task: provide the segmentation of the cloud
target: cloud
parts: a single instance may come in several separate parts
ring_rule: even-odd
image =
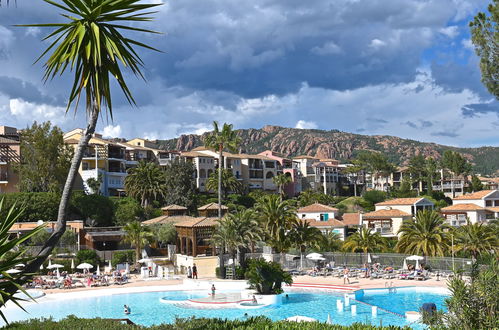
[[[459,136],[459,134],[455,132],[451,131],[441,131],[439,132],[435,132],[431,133],[432,136],[441,137],[447,137],[454,138]]]
[[[318,126],[315,122],[311,121],[300,120],[296,123],[295,128],[302,129],[317,129],[318,127]]]
[[[22,99],[15,98],[9,100],[9,104],[10,114],[16,118],[30,122],[34,120],[41,121],[50,121],[54,123],[60,123],[64,121],[65,113],[65,108],[63,107],[52,106],[47,104],[39,104],[26,101]]]
[[[38,27],[28,27],[26,30],[25,35],[28,36],[36,37],[41,33],[41,29]]]
[[[444,35],[452,39],[456,37],[459,33],[459,27],[454,25],[452,26],[448,26],[444,28],[439,29],[439,32]]]
[[[474,49],[475,49],[473,44],[471,40],[472,39],[462,39],[461,41],[461,45],[466,49],[471,50],[469,51],[474,51]]]
[[[316,46],[311,49],[311,53],[318,55],[323,55],[340,54],[342,51],[340,47],[335,43],[333,41],[329,41],[324,44],[325,45],[320,46]]]
[[[486,113],[497,113],[499,116],[499,103],[497,100],[493,100],[488,102],[483,103],[469,104],[464,105],[461,109],[463,116],[466,117],[470,118]]]
[[[373,48],[373,49],[377,50],[387,45],[387,43],[379,39],[376,38],[370,41],[369,47]]]
[[[121,137],[122,133],[122,130],[120,125],[115,125],[110,124],[110,125],[105,126],[102,131],[102,133],[103,137],[107,137],[112,138],[117,137]]]

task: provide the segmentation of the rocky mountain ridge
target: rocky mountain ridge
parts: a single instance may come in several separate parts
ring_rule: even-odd
[[[301,155],[307,155],[322,158],[332,158],[344,161],[354,158],[362,150],[384,152],[390,160],[399,165],[405,165],[411,157],[421,154],[426,157],[430,156],[439,159],[445,150],[452,150],[462,153],[474,166],[474,172],[483,175],[490,175],[499,174],[499,147],[460,148],[400,138],[395,136],[377,135],[372,136],[343,132],[336,130],[300,129],[268,125],[260,129],[241,129],[236,131],[242,140],[240,151],[248,153],[257,153],[269,149],[283,154],[290,157]],[[168,140],[157,140],[159,149],[186,151],[202,145],[203,137],[210,133],[204,133],[203,135],[187,134]]]

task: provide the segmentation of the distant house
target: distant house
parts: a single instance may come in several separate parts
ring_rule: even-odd
[[[336,208],[328,206],[318,203],[313,204],[297,209],[297,215],[299,219],[309,219],[317,221],[327,221],[330,219],[334,219],[338,214],[339,210]]]
[[[455,221],[456,223],[465,224],[466,222],[466,217],[468,217],[472,223],[477,222],[481,222],[499,217],[499,190],[484,190],[473,193],[464,195],[454,198],[452,207],[448,207],[441,210],[443,214],[447,217],[449,221]]]
[[[324,221],[319,221],[312,219],[305,219],[301,220],[308,223],[311,227],[315,227],[319,229],[323,234],[327,234],[331,232],[337,233],[340,239],[344,241],[347,235],[347,225],[341,221],[332,218]]]
[[[434,203],[424,198],[416,197],[418,198],[398,198],[375,204],[375,211],[367,213],[361,215],[361,224],[375,232],[379,232],[382,236],[389,237],[395,237],[403,222],[416,216],[417,212],[427,209],[433,210],[434,206]]]
[[[467,224],[467,218],[472,223],[478,223],[485,222],[487,218],[487,210],[484,208],[473,203],[462,203],[442,208],[440,211],[442,215],[446,220],[449,225],[454,226],[461,226]]]

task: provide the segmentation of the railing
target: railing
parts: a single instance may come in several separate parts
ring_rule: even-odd
[[[465,184],[459,183],[454,183],[456,184],[451,184],[435,185],[433,186],[433,190],[450,189],[463,189],[464,185]]]

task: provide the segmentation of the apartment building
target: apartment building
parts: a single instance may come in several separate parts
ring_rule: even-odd
[[[269,150],[264,151],[258,154],[273,159],[278,162],[278,169],[277,173],[286,175],[291,178],[291,182],[283,187],[284,192],[287,196],[292,197],[297,196],[302,190],[302,177],[301,172],[299,169],[299,163],[287,158],[282,154]]]
[[[314,181],[316,189],[321,189],[324,194],[330,194],[334,195],[338,194],[339,190],[340,179],[339,162],[333,159],[324,159],[314,163],[313,162],[312,167],[314,171]]]
[[[18,187],[19,179],[18,175],[14,170],[14,165],[20,162],[20,137],[16,128],[5,126],[0,126],[0,193],[7,193],[19,191]]]
[[[450,173],[442,169],[440,172],[440,178],[434,182],[433,187],[433,191],[438,191],[443,192],[446,197],[452,198],[464,195],[465,190],[469,185],[468,176],[457,176],[453,177]]]
[[[216,159],[209,154],[203,153],[196,151],[192,151],[188,152],[182,152],[179,158],[192,163],[195,169],[195,176],[196,186],[200,192],[207,192],[206,185],[207,180],[211,174],[215,171],[216,167]]]
[[[124,182],[127,175],[126,169],[135,165],[137,161],[133,158],[127,158],[127,148],[121,144],[113,142],[103,139],[100,134],[95,134],[90,140],[89,145],[84,152],[81,164],[78,173],[79,174],[75,183],[75,189],[79,189],[88,193],[92,193],[91,189],[88,185],[87,180],[93,178],[101,181],[101,194],[105,196],[116,196],[121,194],[124,190]],[[64,139],[65,143],[75,148],[77,145],[83,133],[83,129],[75,129],[65,134]],[[130,149],[128,154],[130,155]]]
[[[467,194],[453,198],[453,205],[441,209],[441,214],[451,226],[461,226],[466,224],[468,219],[472,223],[480,223],[487,222],[493,219],[499,218],[499,190],[495,189],[496,190],[484,190],[469,194]]]
[[[416,216],[417,212],[428,209],[432,210],[434,208],[434,204],[426,198],[398,198],[375,204],[375,211],[361,214],[361,224],[375,232],[379,232],[382,236],[389,237],[395,237],[403,222]]]

